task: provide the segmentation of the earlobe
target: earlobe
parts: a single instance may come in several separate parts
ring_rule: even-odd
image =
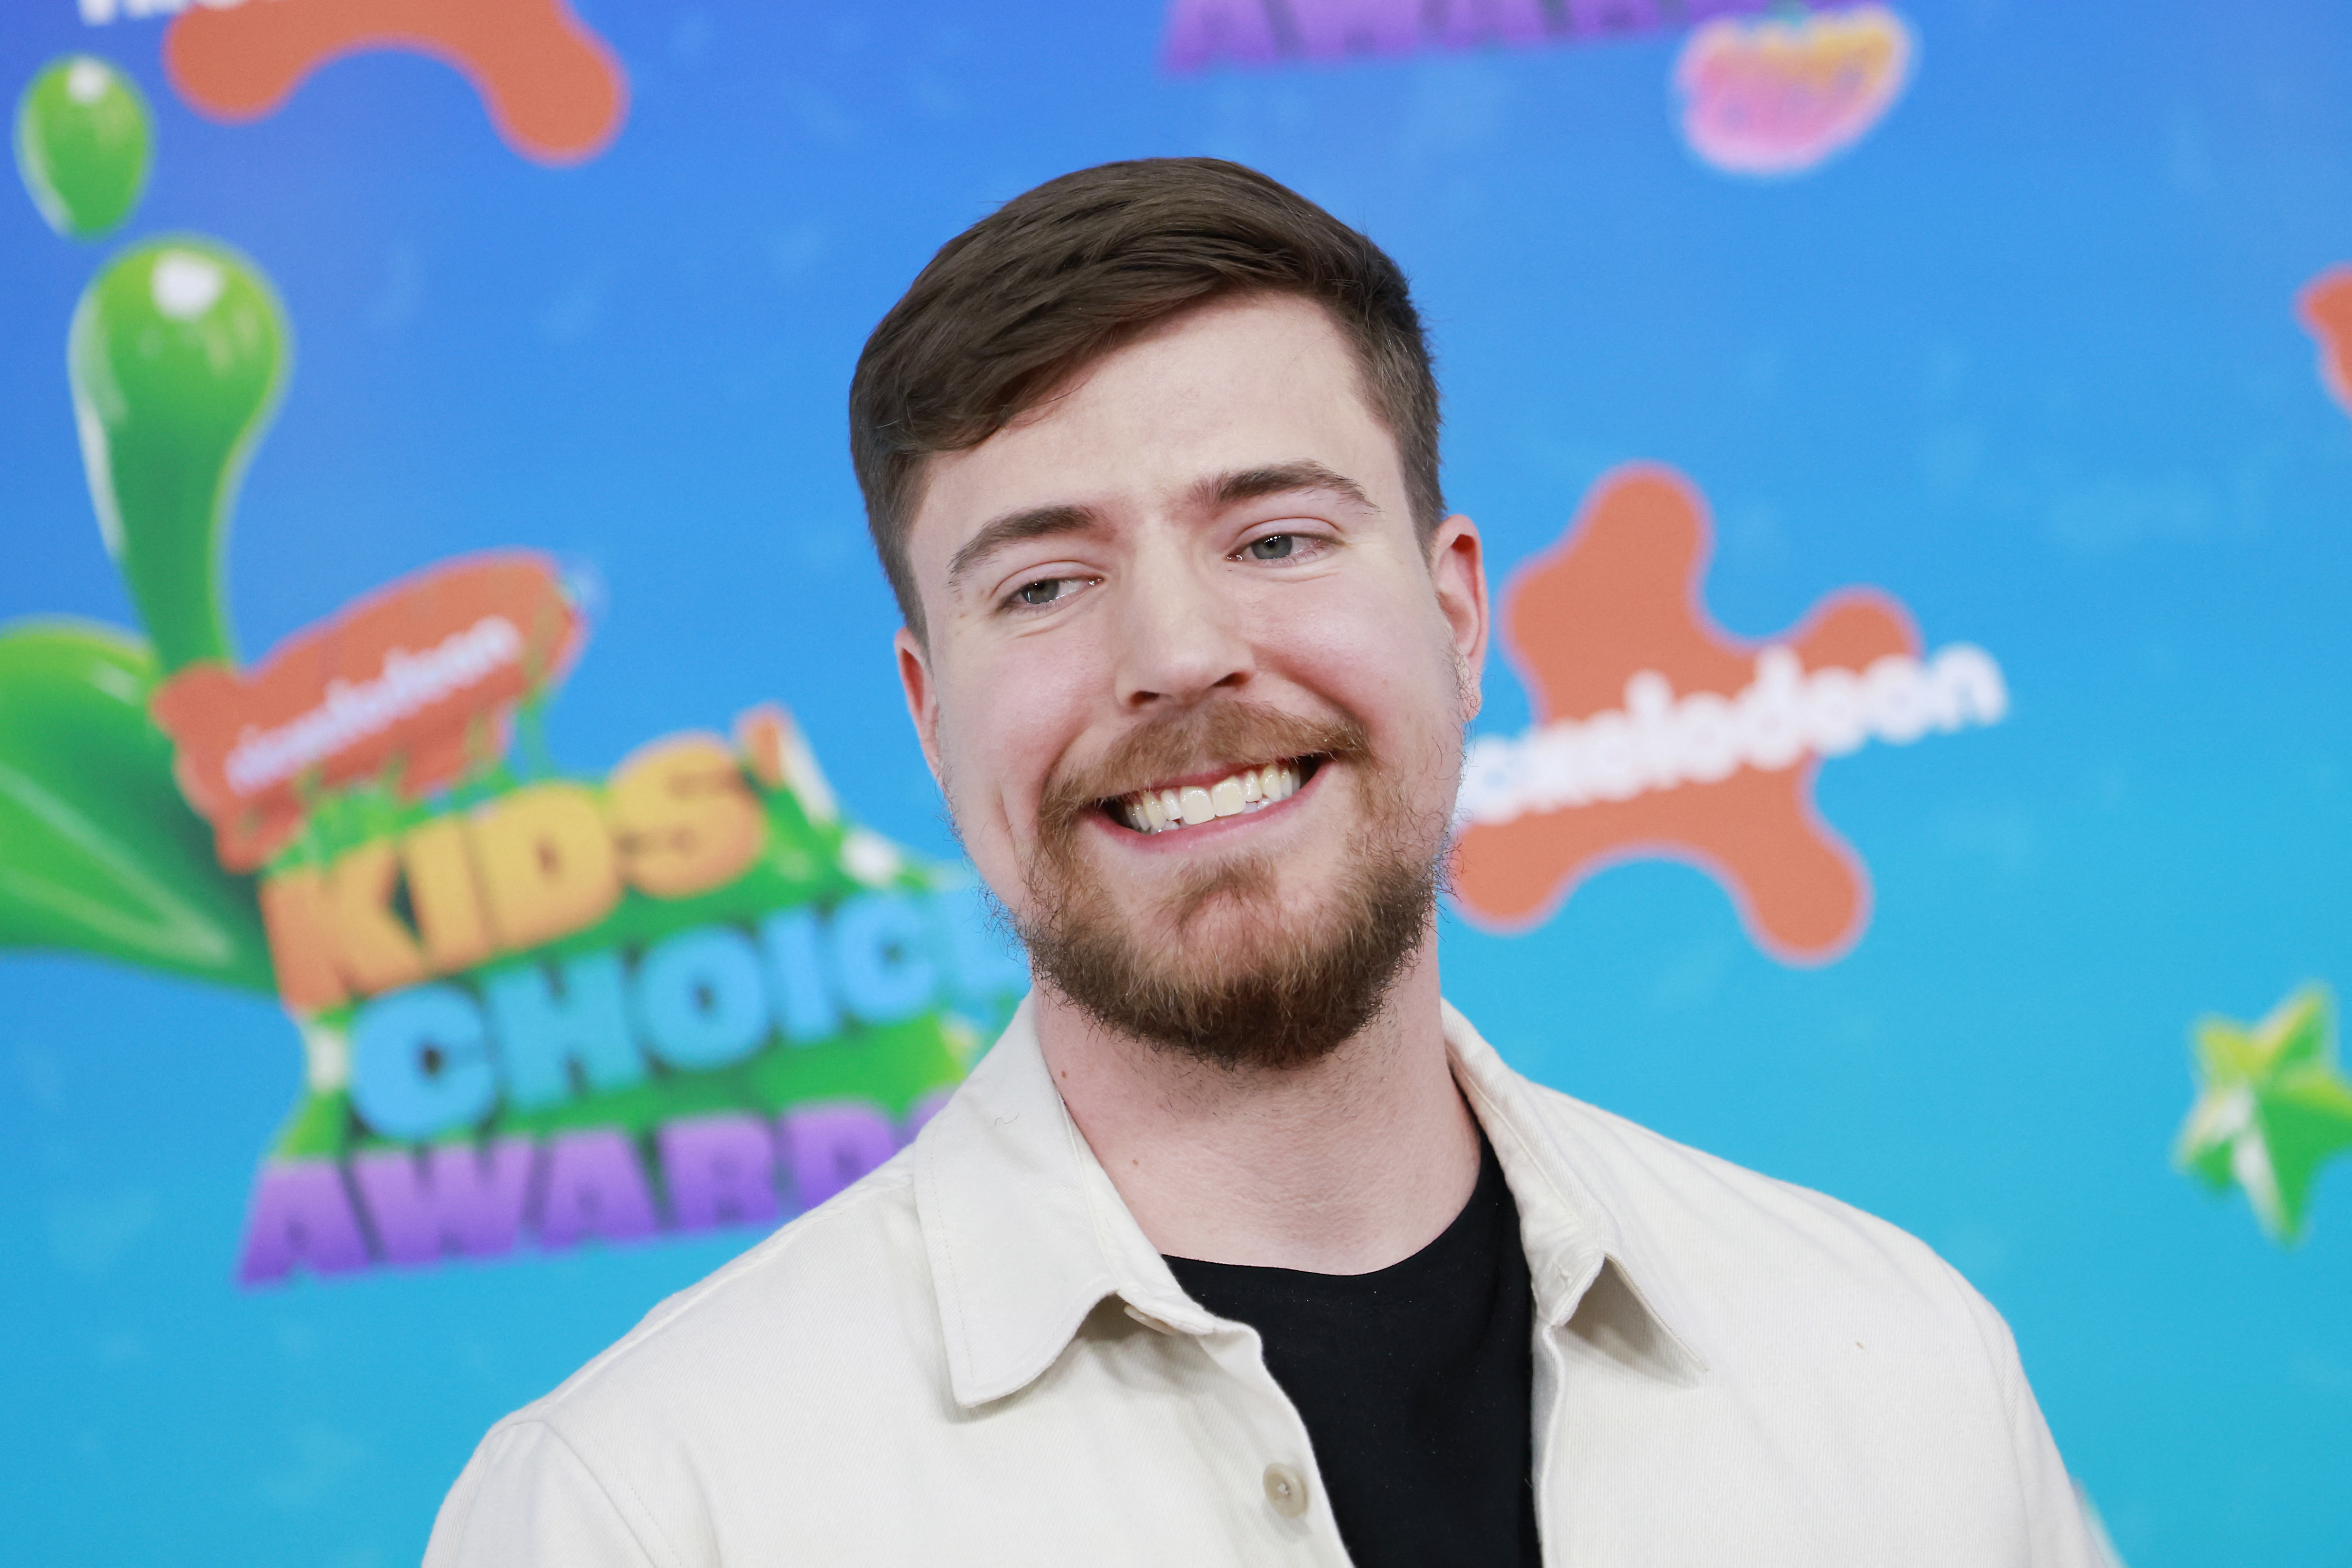
[[[893,637],[896,660],[908,709],[928,765],[936,782],[943,784],[938,740],[938,696],[923,644],[908,628],[901,626]]]

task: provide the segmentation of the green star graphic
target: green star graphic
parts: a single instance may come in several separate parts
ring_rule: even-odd
[[[2276,1242],[2297,1241],[2306,1224],[2312,1188],[2321,1164],[2352,1145],[2352,1087],[2338,1066],[2334,1002],[2326,987],[2315,983],[2298,990],[2253,1027],[2214,1016],[2200,1020],[2193,1031],[2200,1093],[2181,1131],[2175,1151],[2176,1164],[2220,1194],[2234,1184],[2244,1189],[2266,1234]]]

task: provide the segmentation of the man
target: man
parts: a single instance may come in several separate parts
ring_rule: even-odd
[[[1920,1243],[1832,1201],[1732,1168],[1517,1078],[1440,998],[1433,906],[1489,622],[1478,532],[1439,499],[1436,388],[1404,279],[1370,242],[1280,185],[1229,163],[1172,159],[1084,170],[1021,196],[945,247],[869,340],[851,391],[853,451],[878,549],[906,618],[895,648],[910,712],[966,848],[1027,944],[1036,988],[968,1082],[898,1159],[665,1306],[561,1389],[493,1429],[443,1508],[428,1558],[435,1564],[1080,1563],[2076,1565],[2095,1560],[2072,1492],[1999,1317]]]

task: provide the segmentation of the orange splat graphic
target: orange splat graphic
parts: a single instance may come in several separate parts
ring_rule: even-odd
[[[1626,701],[1628,679],[1643,670],[1665,677],[1676,693],[1716,693],[1728,700],[1756,679],[1758,655],[1769,646],[1789,649],[1806,669],[1863,669],[1889,656],[1916,656],[1920,638],[1905,607],[1874,589],[1847,589],[1825,597],[1792,633],[1762,643],[1730,637],[1706,615],[1700,589],[1713,539],[1706,502],[1687,479],[1664,467],[1643,465],[1617,469],[1596,485],[1564,542],[1519,570],[1506,590],[1501,620],[1507,652],[1529,689],[1538,725],[1580,721]],[[1550,916],[1582,880],[1612,864],[1645,857],[1693,862],[1725,885],[1759,944],[1784,963],[1825,963],[1852,947],[1866,923],[1871,892],[1860,858],[1821,818],[1811,799],[1821,757],[1810,754],[1781,769],[1738,768],[1722,778],[1467,826],[1458,843],[1454,886],[1466,915],[1486,924],[1523,930]]]
[[[331,60],[373,50],[408,50],[450,64],[477,89],[500,137],[522,155],[548,164],[579,163],[600,153],[617,132],[626,108],[625,77],[612,49],[576,17],[566,0],[248,0],[227,8],[194,7],[175,16],[164,39],[166,73],[184,100],[202,112],[230,121],[255,120],[277,110],[305,78]]]
[[[2352,265],[2338,265],[2326,270],[2304,288],[2297,299],[2298,315],[2321,345],[2320,374],[2330,394],[2352,413]]]

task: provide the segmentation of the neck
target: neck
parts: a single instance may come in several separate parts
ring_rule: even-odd
[[[1215,1067],[1106,1029],[1042,985],[1033,1004],[1042,1053],[1073,1118],[1147,1237],[1163,1255],[1336,1274],[1367,1273],[1408,1258],[1440,1234],[1466,1204],[1478,1174],[1478,1131],[1451,1075],[1443,1033],[1433,931],[1372,1022],[1319,1063],[1284,1071]]]

